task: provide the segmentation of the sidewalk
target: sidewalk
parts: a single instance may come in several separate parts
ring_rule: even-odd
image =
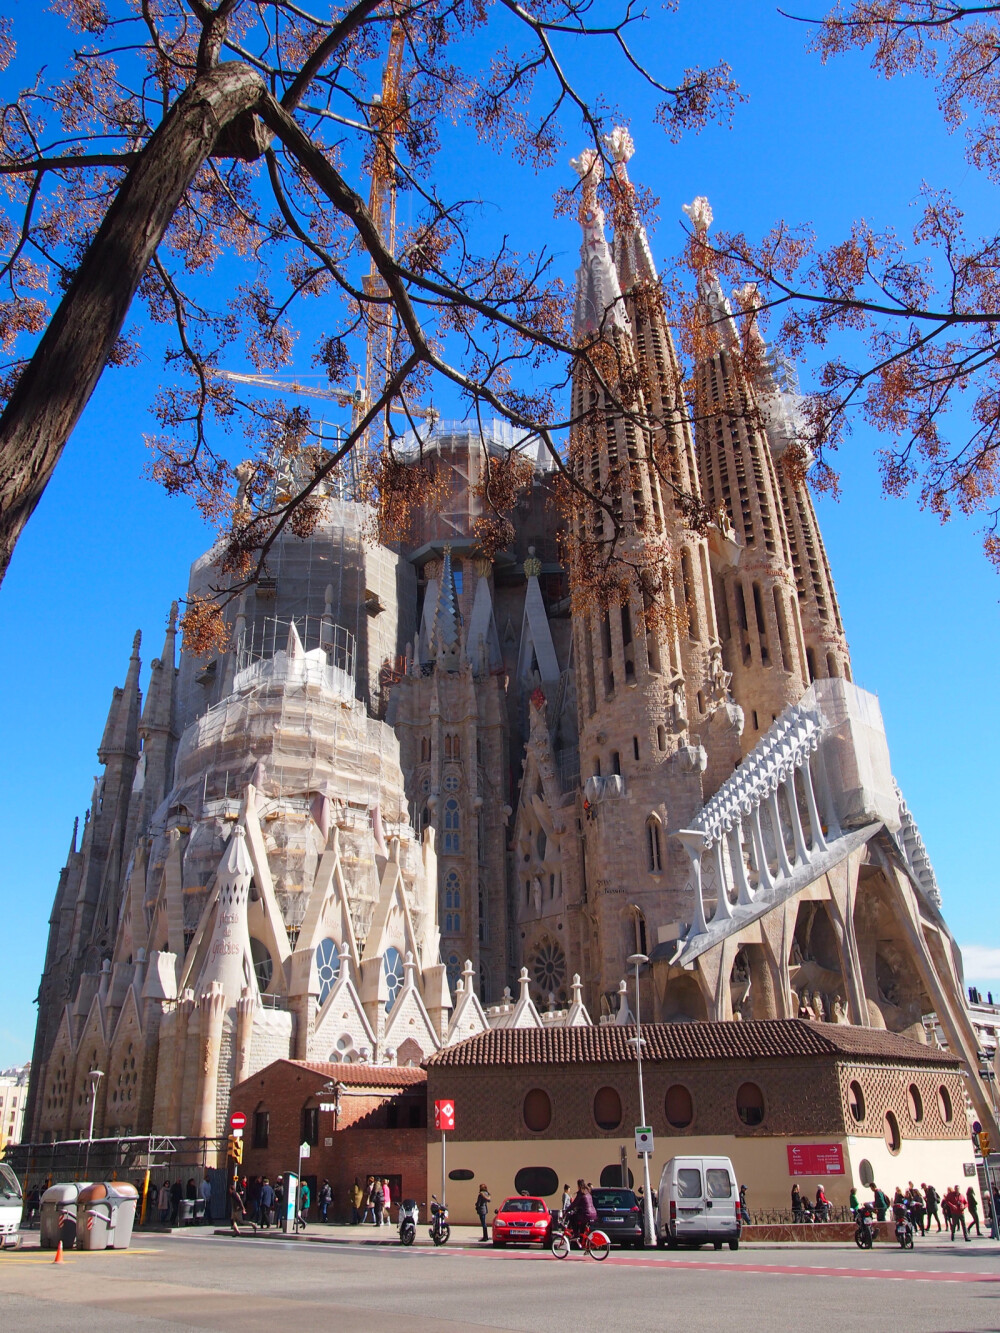
[[[329,1224],[310,1222],[304,1231],[283,1233],[280,1228],[258,1229],[255,1234],[247,1225],[241,1227],[241,1238],[263,1240],[270,1239],[284,1241],[293,1240],[332,1244],[362,1244],[370,1246],[397,1246],[401,1244],[396,1223],[378,1228],[371,1225]],[[490,1247],[490,1241],[483,1242],[481,1227],[452,1224],[449,1245]],[[175,1228],[172,1234],[195,1235],[199,1232],[219,1236],[232,1234],[230,1227],[220,1225],[213,1228]],[[431,1245],[429,1223],[417,1225],[416,1245]]]

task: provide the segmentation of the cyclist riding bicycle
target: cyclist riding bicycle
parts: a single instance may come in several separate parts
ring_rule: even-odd
[[[579,1178],[577,1192],[572,1202],[563,1215],[562,1221],[568,1235],[579,1238],[588,1227],[593,1227],[597,1220],[597,1213],[592,1196],[585,1181]]]

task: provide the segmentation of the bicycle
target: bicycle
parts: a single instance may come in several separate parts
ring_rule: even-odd
[[[606,1260],[611,1250],[610,1238],[602,1231],[587,1225],[579,1236],[571,1237],[564,1228],[555,1228],[550,1248],[553,1255],[561,1260],[569,1256],[573,1238],[576,1240],[584,1254],[598,1261]]]

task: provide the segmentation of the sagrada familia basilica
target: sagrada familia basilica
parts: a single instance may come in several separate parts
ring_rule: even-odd
[[[641,976],[643,1019],[680,1022],[795,1017],[888,1029],[925,1040],[924,1016],[933,1013],[951,1049],[976,1072],[976,1039],[963,1004],[961,964],[922,839],[893,776],[877,697],[855,686],[835,588],[806,481],[782,460],[799,439],[799,399],[763,353],[754,383],[736,371],[737,319],[711,270],[699,274],[700,313],[716,338],[694,371],[695,430],[627,170],[632,140],[617,130],[605,141],[619,207],[611,242],[597,195],[602,162],[591,149],[579,157],[584,237],[576,285],[575,338],[603,340],[637,384],[650,438],[581,370],[574,385],[574,415],[593,424],[570,439],[569,466],[611,495],[635,579],[609,610],[578,597],[555,537],[551,474],[540,454],[508,548],[488,560],[476,546],[484,461],[517,443],[508,426],[437,423],[426,446],[447,496],[407,545],[373,542],[362,505],[332,491],[313,535],[278,539],[264,578],[232,607],[229,649],[205,660],[177,652],[174,608],[141,697],[139,635],[97,751],[102,770],[57,885],[41,985],[26,1141],[83,1137],[97,1068],[95,1134],[224,1134],[230,1088],[277,1058],[413,1064],[484,1028],[632,1021],[624,979],[630,954],[649,955]],[[609,513],[581,504],[573,539],[599,540]],[[190,595],[219,582],[211,550],[191,566]],[[655,558],[670,616],[650,614],[648,569]],[[682,496],[696,497],[716,521],[689,528]],[[706,200],[687,209],[696,237],[712,222]],[[979,1120],[996,1127],[974,1076],[968,1086]]]

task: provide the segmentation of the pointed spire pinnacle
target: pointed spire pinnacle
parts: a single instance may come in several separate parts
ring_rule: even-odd
[[[621,290],[627,293],[639,284],[656,281],[657,275],[646,232],[639,215],[635,189],[628,175],[627,164],[634,154],[634,143],[631,135],[625,127],[619,126],[603,137],[602,142],[613,163],[613,189],[617,204],[613,252]]]
[[[451,560],[451,547],[446,545],[444,549],[437,608],[433,633],[435,651],[439,662],[453,662],[456,670],[459,665],[460,629],[462,620]]]
[[[289,628],[286,645],[286,652],[289,660],[297,659],[302,657],[304,653],[302,642],[296,626],[294,620],[289,621]]]
[[[74,817],[73,828],[70,847],[68,855],[67,861],[77,852],[77,839],[79,824],[79,817]]]
[[[102,741],[98,751],[99,762],[106,764],[111,755],[120,754],[136,757],[139,752],[138,728],[140,709],[139,678],[141,666],[139,651],[141,643],[141,631],[137,630],[133,639],[132,650],[125,685],[120,689],[115,687]]]
[[[583,231],[580,266],[577,271],[574,319],[574,335],[578,340],[595,334],[610,335],[615,329],[627,330],[628,323],[617,275],[604,232],[604,214],[598,202],[597,189],[603,177],[603,165],[596,149],[588,148],[569,163],[581,178],[581,203],[578,217]]]
[[[707,233],[714,219],[713,211],[706,196],[697,196],[692,203],[681,205],[690,222],[695,240],[694,253],[697,266],[697,287],[700,300],[707,312],[709,323],[718,326],[721,334],[731,340],[738,340],[738,334],[730,305],[724,293],[709,256],[705,255],[704,248],[707,244]]]
[[[178,604],[175,600],[171,605],[161,657],[153,660],[150,679],[143,708],[141,722],[141,732],[144,737],[154,730],[170,730],[172,725],[176,663],[176,633]]]

